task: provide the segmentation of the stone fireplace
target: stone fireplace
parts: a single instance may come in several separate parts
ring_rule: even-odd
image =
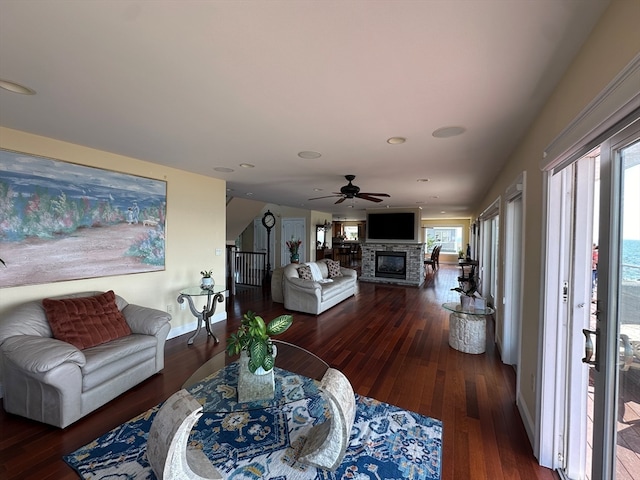
[[[362,247],[362,266],[361,281],[402,285],[419,286],[424,282],[424,260],[425,244],[421,243],[365,243]]]
[[[375,251],[375,276],[382,278],[392,278],[406,280],[406,252]]]

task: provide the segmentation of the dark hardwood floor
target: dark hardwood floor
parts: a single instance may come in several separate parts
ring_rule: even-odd
[[[526,480],[559,478],[555,473],[537,465],[515,404],[515,375],[513,369],[502,364],[493,342],[493,321],[488,321],[487,352],[478,356],[458,352],[448,347],[448,315],[440,306],[443,302],[456,300],[457,294],[449,289],[457,283],[458,267],[444,265],[420,288],[360,283],[358,295],[318,316],[295,313],[293,326],[278,338],[303,346],[343,372],[350,380],[357,393],[443,420],[443,479],[517,479]],[[78,475],[63,462],[61,457],[167,398],[211,355],[223,350],[228,333],[236,329],[242,314],[248,310],[257,311],[267,320],[285,312],[282,305],[272,303],[269,294],[259,289],[243,288],[227,302],[228,321],[214,325],[214,330],[222,342],[216,346],[202,331],[192,346],[186,346],[187,335],[167,341],[165,370],[122,395],[99,410],[63,430],[58,429],[0,412],[0,479],[75,479]]]

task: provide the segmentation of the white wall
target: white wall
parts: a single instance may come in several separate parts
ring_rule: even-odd
[[[546,104],[506,163],[492,187],[476,210],[477,216],[504,193],[512,181],[523,171],[527,172],[527,193],[525,205],[526,214],[525,225],[526,249],[524,260],[524,297],[523,301],[521,381],[518,402],[526,426],[531,438],[540,393],[536,391],[538,361],[541,350],[539,342],[541,326],[541,290],[544,286],[541,256],[543,242],[542,231],[544,197],[543,190],[543,178],[540,165],[544,149],[631,61],[640,51],[640,31],[637,26],[640,15],[640,0],[613,0]],[[504,256],[504,246],[507,242],[501,241],[500,259]],[[501,261],[497,278],[504,278]],[[503,294],[501,285],[496,298],[501,298]],[[502,223],[500,230],[504,235],[505,229]]]

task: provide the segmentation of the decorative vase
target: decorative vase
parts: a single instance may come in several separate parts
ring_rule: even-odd
[[[262,375],[258,375],[251,373],[248,367],[249,357],[246,351],[244,350],[240,353],[237,391],[238,397],[238,402],[242,403],[274,399],[275,389],[274,369],[272,369],[266,372]]]
[[[212,289],[214,286],[214,281],[212,277],[202,277],[201,281],[201,285],[200,285],[202,289]]]
[[[475,301],[474,297],[469,296],[465,295],[461,295],[460,298],[461,306],[463,310],[467,311],[472,310],[474,309]]]
[[[299,263],[299,254],[297,253],[292,253],[290,257],[290,262],[293,263]]]

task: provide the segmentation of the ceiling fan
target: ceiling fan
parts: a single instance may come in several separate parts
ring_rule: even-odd
[[[312,198],[308,200],[314,200],[333,197],[342,197],[336,201],[335,204],[340,204],[346,199],[358,198],[375,202],[380,202],[383,200],[375,197],[390,197],[390,195],[383,193],[368,193],[360,192],[360,187],[352,184],[352,182],[355,178],[355,175],[345,175],[345,178],[348,182],[348,184],[340,188],[340,192],[333,192],[333,195]]]

